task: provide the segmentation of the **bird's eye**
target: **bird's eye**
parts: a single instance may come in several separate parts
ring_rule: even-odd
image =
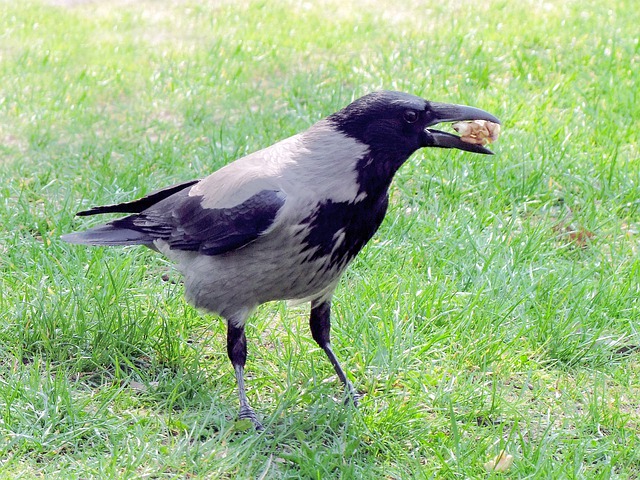
[[[419,115],[418,114],[415,110],[406,110],[403,115],[404,120],[408,123],[415,123],[418,119]]]

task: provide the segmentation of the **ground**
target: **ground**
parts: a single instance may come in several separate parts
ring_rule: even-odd
[[[0,54],[0,219],[0,474],[5,478],[637,478],[640,467],[639,347],[640,243],[637,82],[640,14],[632,1],[444,2],[246,2],[56,1],[2,3]],[[73,214],[92,205],[129,200],[170,184],[203,176],[236,158],[298,132],[365,93],[381,88],[402,90],[438,101],[474,105],[503,119],[503,133],[491,158],[446,151],[419,152],[403,167],[393,185],[390,210],[381,230],[349,269],[335,296],[333,346],[363,398],[358,409],[343,406],[341,385],[307,330],[308,307],[276,303],[262,306],[249,322],[248,396],[268,428],[257,434],[236,421],[235,381],[226,355],[224,325],[185,304],[179,274],[161,257],[142,248],[94,249],[63,244],[59,235],[94,224]],[[505,472],[486,471],[501,451],[514,457]]]

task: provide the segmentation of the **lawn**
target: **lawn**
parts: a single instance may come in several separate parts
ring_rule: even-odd
[[[0,9],[0,439],[0,478],[542,478],[640,478],[640,156],[639,151],[640,13],[634,0],[598,0],[402,2],[191,1],[3,0]],[[404,90],[432,100],[477,106],[503,119],[503,134],[490,157],[445,150],[423,150],[412,157],[395,178],[386,222],[343,277],[334,300],[333,346],[363,397],[360,408],[344,407],[341,384],[307,330],[308,307],[278,303],[263,305],[249,322],[248,394],[267,428],[257,433],[236,422],[235,378],[226,353],[223,321],[202,314],[185,304],[180,276],[164,258],[144,248],[89,248],[61,243],[59,236],[100,221],[73,217],[75,212],[94,205],[130,200],[165,186],[203,176],[241,156],[300,131],[363,94],[378,89]],[[504,473],[486,468],[503,451],[514,458]]]

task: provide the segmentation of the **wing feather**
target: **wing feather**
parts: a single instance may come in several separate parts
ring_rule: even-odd
[[[236,206],[224,208],[207,208],[202,206],[202,196],[186,196],[174,206],[160,206],[146,211],[133,221],[135,226],[164,240],[174,249],[197,251],[207,255],[215,255],[239,248],[253,241],[270,228],[286,200],[284,193],[277,190],[261,190]]]
[[[272,227],[286,200],[286,195],[281,190],[265,189],[257,192],[235,206],[220,208],[208,208],[203,206],[203,195],[190,195],[187,187],[171,195],[137,214],[128,216],[88,230],[63,236],[63,240],[73,243],[79,243],[95,245],[122,245],[141,244],[150,245],[157,240],[164,240],[173,249],[201,252],[206,255],[216,255],[240,248],[253,241]]]
[[[152,206],[164,199],[169,197],[199,182],[201,180],[192,180],[159,190],[133,201],[116,204],[93,207],[88,210],[78,212],[76,216],[87,216],[108,213],[139,213]]]

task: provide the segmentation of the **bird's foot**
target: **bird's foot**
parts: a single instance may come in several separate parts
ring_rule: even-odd
[[[354,407],[358,407],[360,403],[360,399],[364,396],[363,395],[359,393],[353,388],[352,388],[347,391],[346,397],[344,401],[345,406],[350,404],[354,406]]]
[[[262,424],[259,420],[257,415],[251,407],[247,405],[243,405],[240,409],[238,416],[239,420],[250,420],[256,430],[259,431],[264,430],[264,426]]]

